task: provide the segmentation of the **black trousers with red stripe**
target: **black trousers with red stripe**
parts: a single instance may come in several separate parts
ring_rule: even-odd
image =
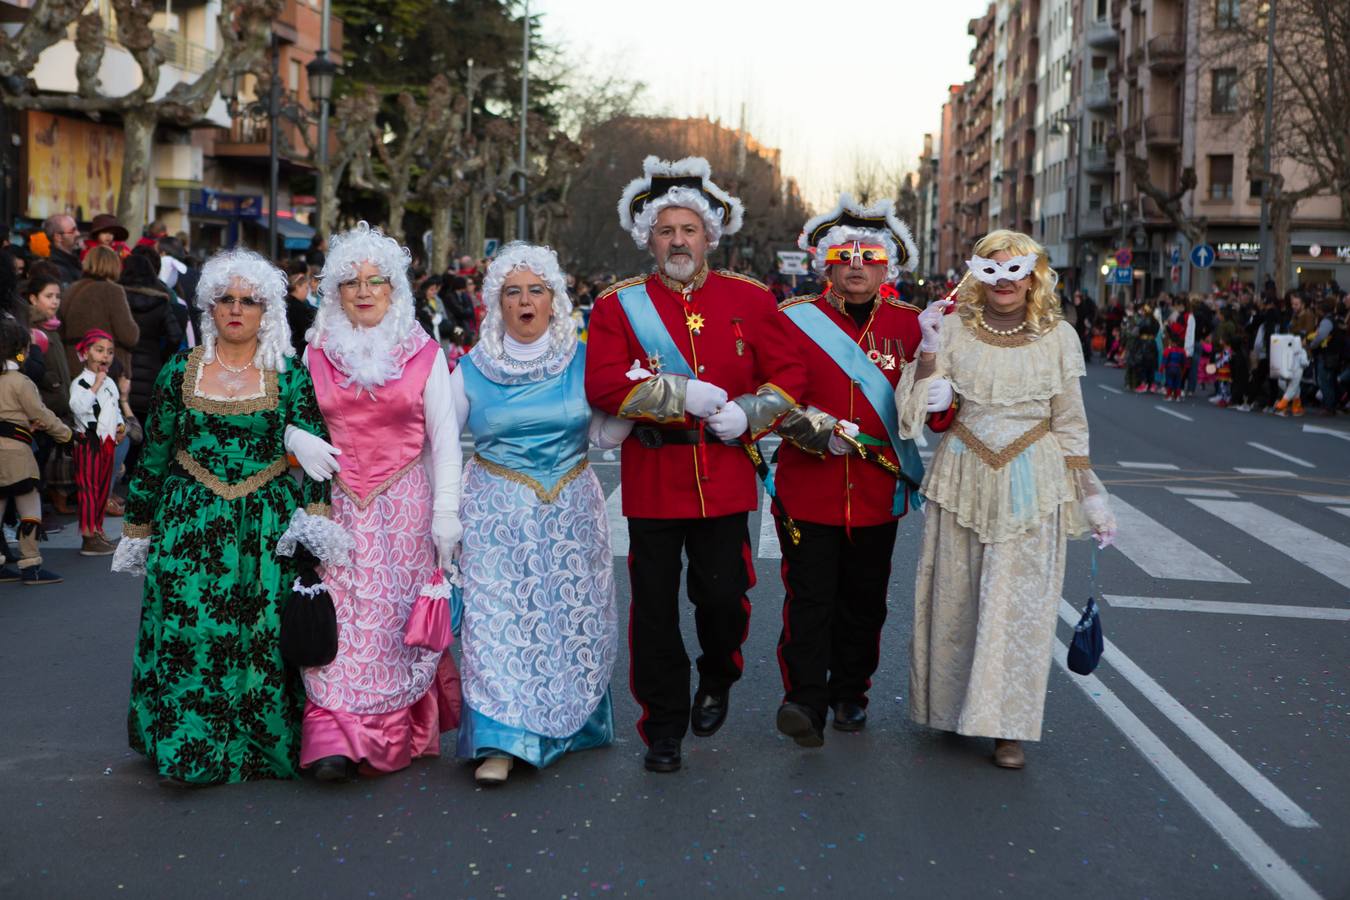
[[[786,592],[778,653],[786,701],[807,705],[824,717],[829,705],[847,700],[867,705],[866,693],[879,662],[881,631],[887,615],[886,597],[898,522],[851,529],[851,538],[845,527],[797,521],[802,542],[795,547],[777,521],[783,556],[781,570]]]
[[[696,662],[702,688],[714,693],[726,690],[741,677],[743,662],[740,648],[747,635],[751,610],[747,592],[754,584],[748,529],[748,512],[706,519],[671,519],[629,518],[629,568],[632,596],[629,627],[631,691],[643,710],[636,728],[646,744],[664,737],[682,738],[687,732],[691,707],[690,666],[680,628],[679,593],[683,553],[688,556],[687,594],[694,607],[695,625],[701,652]]]

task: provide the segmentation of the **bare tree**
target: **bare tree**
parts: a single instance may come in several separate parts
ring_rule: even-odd
[[[160,98],[154,99],[160,85],[163,56],[156,46],[150,22],[155,10],[154,0],[110,0],[117,26],[116,38],[138,64],[140,84],[121,96],[105,96],[97,75],[106,49],[106,26],[98,9],[79,17],[84,4],[70,0],[38,0],[25,24],[12,39],[0,40],[0,77],[4,105],[18,109],[83,112],[96,119],[108,114],[121,117],[125,146],[117,213],[118,219],[134,228],[148,220],[148,187],[155,130],[161,123],[189,127],[198,126],[225,84],[253,68],[263,55],[271,22],[282,10],[283,0],[225,0],[218,21],[222,47],[211,65],[193,81],[176,83]],[[76,94],[42,93],[28,75],[41,52],[62,39],[77,18]]]

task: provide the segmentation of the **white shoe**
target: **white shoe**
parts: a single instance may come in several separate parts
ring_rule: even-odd
[[[495,786],[506,782],[514,760],[510,757],[491,757],[484,760],[475,772],[475,779],[478,784]]]

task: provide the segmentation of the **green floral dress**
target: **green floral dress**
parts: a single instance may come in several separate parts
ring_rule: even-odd
[[[143,451],[127,500],[124,535],[150,538],[143,605],[134,659],[128,726],[130,747],[147,756],[162,774],[194,784],[296,776],[304,691],[297,673],[284,665],[279,648],[280,613],[296,574],[292,561],[273,552],[297,507],[328,514],[329,484],[294,480],[287,466],[283,434],[288,423],[325,438],[327,434],[308,373],[299,365],[282,373],[264,372],[262,396],[231,401],[202,398],[195,392],[203,352],[198,348],[168,361],[156,380]]]

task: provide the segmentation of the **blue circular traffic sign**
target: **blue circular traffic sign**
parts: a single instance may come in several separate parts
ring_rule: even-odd
[[[1190,259],[1193,265],[1198,268],[1205,269],[1211,267],[1215,259],[1216,255],[1214,248],[1210,245],[1206,244],[1199,244],[1193,248],[1190,254]]]

